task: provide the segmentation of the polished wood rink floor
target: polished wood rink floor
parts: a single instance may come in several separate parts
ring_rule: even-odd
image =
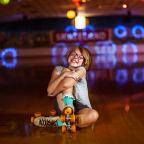
[[[66,144],[108,144],[144,144],[144,91],[143,93],[144,88],[143,84],[138,85],[134,85],[128,84],[124,86],[119,86],[115,83],[106,81],[95,83],[90,82],[89,93],[91,102],[93,106],[99,113],[99,118],[96,123],[89,127],[81,129],[77,129],[77,133],[75,134],[68,133],[62,134],[60,129],[50,129],[40,128],[33,126],[30,122],[30,117],[34,112],[39,111],[46,114],[51,109],[52,105],[51,106],[52,98],[46,97],[46,89],[52,68],[47,69],[40,66],[36,67],[33,66],[33,70],[27,66],[27,68],[23,67],[19,67],[12,70],[6,70],[1,67],[1,73],[4,77],[1,77],[0,86],[0,98],[1,96],[0,105],[0,144]]]

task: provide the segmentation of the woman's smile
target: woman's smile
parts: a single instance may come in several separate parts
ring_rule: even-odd
[[[74,63],[78,63],[79,62],[78,59],[74,59],[70,62]]]

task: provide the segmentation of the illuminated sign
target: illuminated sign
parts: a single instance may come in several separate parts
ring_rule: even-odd
[[[78,42],[85,41],[83,42],[94,41],[105,41],[109,39],[109,31],[107,30],[98,30],[94,31],[81,31],[65,32],[55,32],[53,35],[53,40],[56,42],[67,42],[65,43],[72,42]]]

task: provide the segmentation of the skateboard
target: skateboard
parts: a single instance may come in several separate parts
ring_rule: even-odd
[[[37,112],[33,114],[35,115],[31,117],[31,123],[32,123],[37,126],[42,127],[61,127],[62,134],[63,133],[64,133],[68,131],[74,133],[76,132],[76,115],[74,113],[73,109],[69,106],[68,106],[64,108],[62,114],[59,116],[55,116],[55,112],[53,112],[55,111],[51,112],[51,116],[44,116],[40,113],[42,112]],[[54,120],[54,122],[50,122],[49,120],[50,118]]]

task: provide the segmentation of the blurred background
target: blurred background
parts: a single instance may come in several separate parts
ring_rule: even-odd
[[[57,65],[62,65],[67,66],[67,62],[65,56],[68,50],[75,46],[83,46],[91,51],[93,62],[91,67],[87,74],[90,99],[94,108],[99,110],[100,114],[102,114],[102,118],[99,119],[100,123],[107,121],[107,116],[109,117],[109,121],[115,117],[115,115],[104,115],[104,111],[108,112],[108,110],[120,110],[118,113],[121,117],[121,111],[128,113],[131,110],[139,113],[134,118],[137,120],[132,122],[130,117],[128,117],[129,121],[139,129],[139,133],[130,141],[131,134],[125,133],[128,137],[127,142],[136,143],[142,143],[144,142],[142,138],[144,125],[143,124],[144,120],[143,116],[144,112],[143,108],[144,104],[144,19],[144,0],[0,0],[0,98],[0,114],[6,114],[4,118],[11,117],[11,115],[20,114],[30,114],[36,111],[41,111],[46,113],[51,106],[51,100],[47,96],[47,86],[50,79],[53,68]],[[2,125],[3,128],[0,132],[3,133],[2,130],[7,128]],[[99,128],[102,134],[104,129]],[[125,139],[120,140],[124,143]],[[105,142],[108,140],[104,137]],[[19,122],[15,120],[17,124]]]
[[[1,0],[0,3],[0,68],[1,72],[0,81],[0,88],[9,90],[8,87],[23,87],[28,88],[36,86],[46,88],[51,71],[55,65],[62,65],[66,66],[67,64],[65,56],[66,52],[72,47],[81,45],[90,50],[93,56],[93,63],[88,75],[88,79],[92,82],[90,88],[95,87],[104,86],[108,82],[116,83],[113,86],[124,88],[129,84],[130,87],[134,86],[133,92],[136,88],[140,88],[144,82],[144,69],[143,65],[144,61],[144,50],[143,46],[144,38],[144,32],[143,9],[144,4],[143,0],[107,0],[103,1],[99,0],[53,0],[55,1],[47,0],[43,1],[39,0],[34,1],[32,0]],[[102,82],[102,84],[98,84],[98,82]]]

